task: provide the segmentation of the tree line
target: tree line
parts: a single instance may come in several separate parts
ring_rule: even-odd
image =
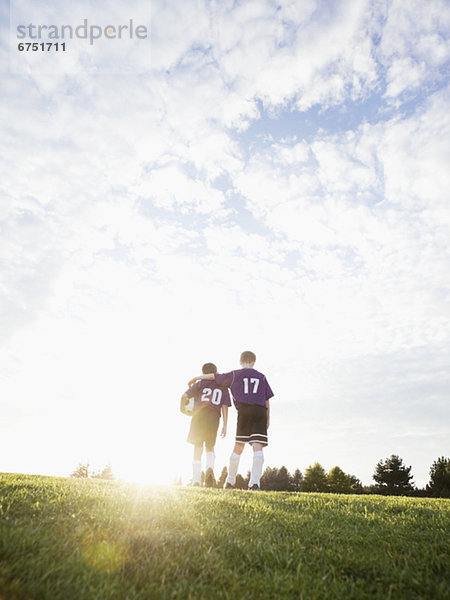
[[[80,462],[75,470],[69,475],[74,478],[92,478],[110,480],[116,479],[113,473],[112,466],[108,464],[103,469],[95,471],[91,470],[89,463],[82,463]]]
[[[401,495],[450,498],[450,458],[441,457],[434,461],[430,469],[430,481],[423,490],[414,486],[413,477],[411,473],[412,466],[407,467],[399,456],[393,454],[389,458],[381,459],[376,465],[373,475],[374,485],[364,486],[356,476],[345,473],[339,466],[335,466],[327,473],[321,464],[317,462],[306,469],[304,474],[297,468],[292,475],[285,466],[278,468],[267,467],[261,478],[261,489],[268,491],[311,492],[327,492],[349,494],[368,494]],[[70,477],[81,478],[96,478],[110,480],[115,479],[111,465],[106,465],[102,470],[92,471],[89,464],[80,463]],[[241,474],[237,474],[235,488],[240,489],[247,489],[250,478],[250,470],[244,478]],[[224,467],[219,478],[216,483],[216,487],[223,488],[227,475],[227,467]],[[174,483],[181,484],[181,477]],[[204,483],[204,472],[201,477]]]
[[[304,474],[297,468],[292,475],[285,466],[278,468],[267,467],[261,478],[261,490],[271,491],[326,492],[349,494],[373,494],[423,496],[450,498],[450,458],[441,457],[434,461],[430,469],[430,481],[423,490],[414,486],[413,477],[411,473],[412,466],[407,467],[398,455],[392,455],[376,464],[373,475],[374,485],[364,486],[356,476],[345,473],[339,466],[335,466],[327,473],[323,466],[317,462],[306,469]],[[246,489],[250,478],[250,471],[245,478],[239,474],[236,479],[236,489]],[[227,470],[225,466],[217,483],[217,487],[222,487],[227,477]]]

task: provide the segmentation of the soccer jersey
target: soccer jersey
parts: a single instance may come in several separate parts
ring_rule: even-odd
[[[265,406],[267,401],[274,395],[266,378],[263,374],[252,368],[244,368],[223,374],[215,374],[215,382],[220,385],[230,387],[236,407],[240,404],[251,404]]]
[[[227,386],[223,386],[211,380],[199,380],[185,392],[188,397],[194,397],[194,410],[204,407],[207,407],[216,410],[220,412],[222,405],[231,406],[230,394]]]

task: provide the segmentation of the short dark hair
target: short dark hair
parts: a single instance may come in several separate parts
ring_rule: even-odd
[[[217,373],[217,368],[215,364],[211,363],[205,363],[202,367],[202,373],[205,374],[213,374]]]
[[[256,363],[256,356],[253,352],[249,351],[245,351],[241,353],[240,358],[240,362],[244,364]]]

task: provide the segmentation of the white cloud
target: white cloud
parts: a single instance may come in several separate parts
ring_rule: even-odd
[[[271,150],[274,161],[276,160],[278,163],[282,165],[295,167],[302,163],[308,162],[310,155],[310,150],[308,145],[305,141],[295,142],[295,145],[289,144],[287,140],[282,143],[276,143],[272,144]]]
[[[418,0],[414,0],[406,4],[398,0],[393,0],[389,7],[387,20],[383,28],[381,47],[382,54],[385,58],[411,54],[420,58],[425,58],[425,55],[430,53],[430,48],[434,46],[436,54],[434,60],[441,54],[442,41],[440,34],[444,33],[450,24],[450,18],[446,9],[446,2],[442,0],[432,0],[426,4]]]
[[[449,128],[449,123],[447,107],[448,101],[448,89],[429,97],[425,110],[421,111],[413,118],[396,122],[385,128],[380,150],[384,163],[385,191],[386,197],[392,204],[396,204],[406,209],[424,209],[431,212],[438,210],[444,216],[447,205],[446,191],[450,182],[446,166],[450,154],[445,139],[445,133]]]
[[[388,97],[395,97],[399,95],[406,89],[410,90],[418,87],[423,80],[426,72],[426,67],[425,63],[417,63],[407,56],[403,58],[393,60],[387,74],[387,88],[385,94]]]
[[[382,38],[378,53],[381,61],[387,69],[387,85],[386,96],[391,97],[396,97],[406,90],[413,90],[422,84],[442,79],[438,69],[443,66],[449,55],[444,36],[450,24],[445,2],[441,0],[433,0],[425,4],[419,1],[405,3],[398,0],[394,0],[389,7],[388,16],[382,32]]]
[[[445,191],[450,183],[447,179],[445,139],[445,94],[437,94],[426,107],[408,119],[361,127],[358,132],[318,139],[309,146],[317,162],[297,163],[297,177],[291,173],[295,160],[286,160],[284,170],[270,149],[253,157],[246,168],[235,179],[235,185],[247,199],[247,207],[277,235],[287,239],[299,253],[298,272],[301,278],[297,287],[309,290],[304,299],[310,311],[314,307],[324,315],[334,315],[334,321],[327,324],[328,334],[333,340],[328,346],[343,353],[366,352],[375,354],[432,343],[438,345],[448,342],[444,327],[447,312],[441,292],[449,266],[446,256],[444,239],[448,238],[448,208]],[[293,141],[290,156],[295,157],[297,150]],[[286,143],[282,151],[286,157],[290,151]]]
[[[223,196],[221,192],[212,188],[199,180],[194,180],[184,174],[177,166],[168,166],[159,169],[155,169],[141,178],[136,190],[139,195],[151,199],[154,205],[170,209],[175,208],[183,213],[193,210],[203,213],[215,212],[223,206]]]
[[[303,10],[292,11],[292,4],[284,6],[277,12],[260,7],[257,20],[253,14],[245,15],[238,20],[233,13],[226,16],[218,40],[219,52],[216,56],[228,80],[246,97],[258,96],[270,107],[297,97],[299,109],[305,110],[317,102],[336,104],[346,96],[345,85],[354,88],[359,96],[364,85],[372,85],[375,75],[375,66],[370,54],[370,48],[365,31],[361,29],[364,19],[364,2],[356,5],[341,2],[338,9],[325,18],[315,18],[313,3],[308,3]],[[231,29],[232,35],[226,35]]]
[[[364,197],[370,196],[377,183],[377,176],[373,164],[366,164],[357,156],[351,140],[346,139],[344,144],[334,141],[325,141],[319,140],[312,144],[312,149],[319,164],[318,177],[326,192],[334,198],[338,198],[353,193],[359,201]]]

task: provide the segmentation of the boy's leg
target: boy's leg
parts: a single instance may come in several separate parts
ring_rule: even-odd
[[[214,446],[206,445],[206,472],[209,468],[210,469],[214,472],[215,461],[215,457]]]
[[[238,406],[238,409],[235,446],[231,455],[229,465],[228,474],[225,487],[229,486],[234,487],[236,481],[236,477],[239,465],[240,457],[244,449],[245,442],[249,440],[248,421],[247,415],[248,411],[248,407],[245,405]]]
[[[206,453],[205,483],[206,487],[214,487],[216,483],[214,474],[215,456],[214,450],[220,418],[220,413],[217,411],[212,411],[208,409],[204,409],[205,413],[205,424],[204,437]]]
[[[192,478],[193,485],[201,485],[201,460],[203,448],[203,443],[194,445],[194,450],[192,467],[193,471],[193,480]]]
[[[212,487],[215,485],[215,481],[214,470],[215,460],[214,445],[209,444],[205,444],[206,448],[206,464],[205,473],[206,471],[205,485],[208,487]]]
[[[260,489],[260,480],[262,473],[263,463],[264,465],[263,445],[256,442],[252,444],[253,448],[253,461],[251,473],[251,477],[248,488],[252,488],[255,484]]]
[[[244,443],[236,442],[232,453],[230,457],[229,467],[226,482],[233,486],[235,485],[237,472],[239,467],[240,455],[242,454],[244,447]]]

